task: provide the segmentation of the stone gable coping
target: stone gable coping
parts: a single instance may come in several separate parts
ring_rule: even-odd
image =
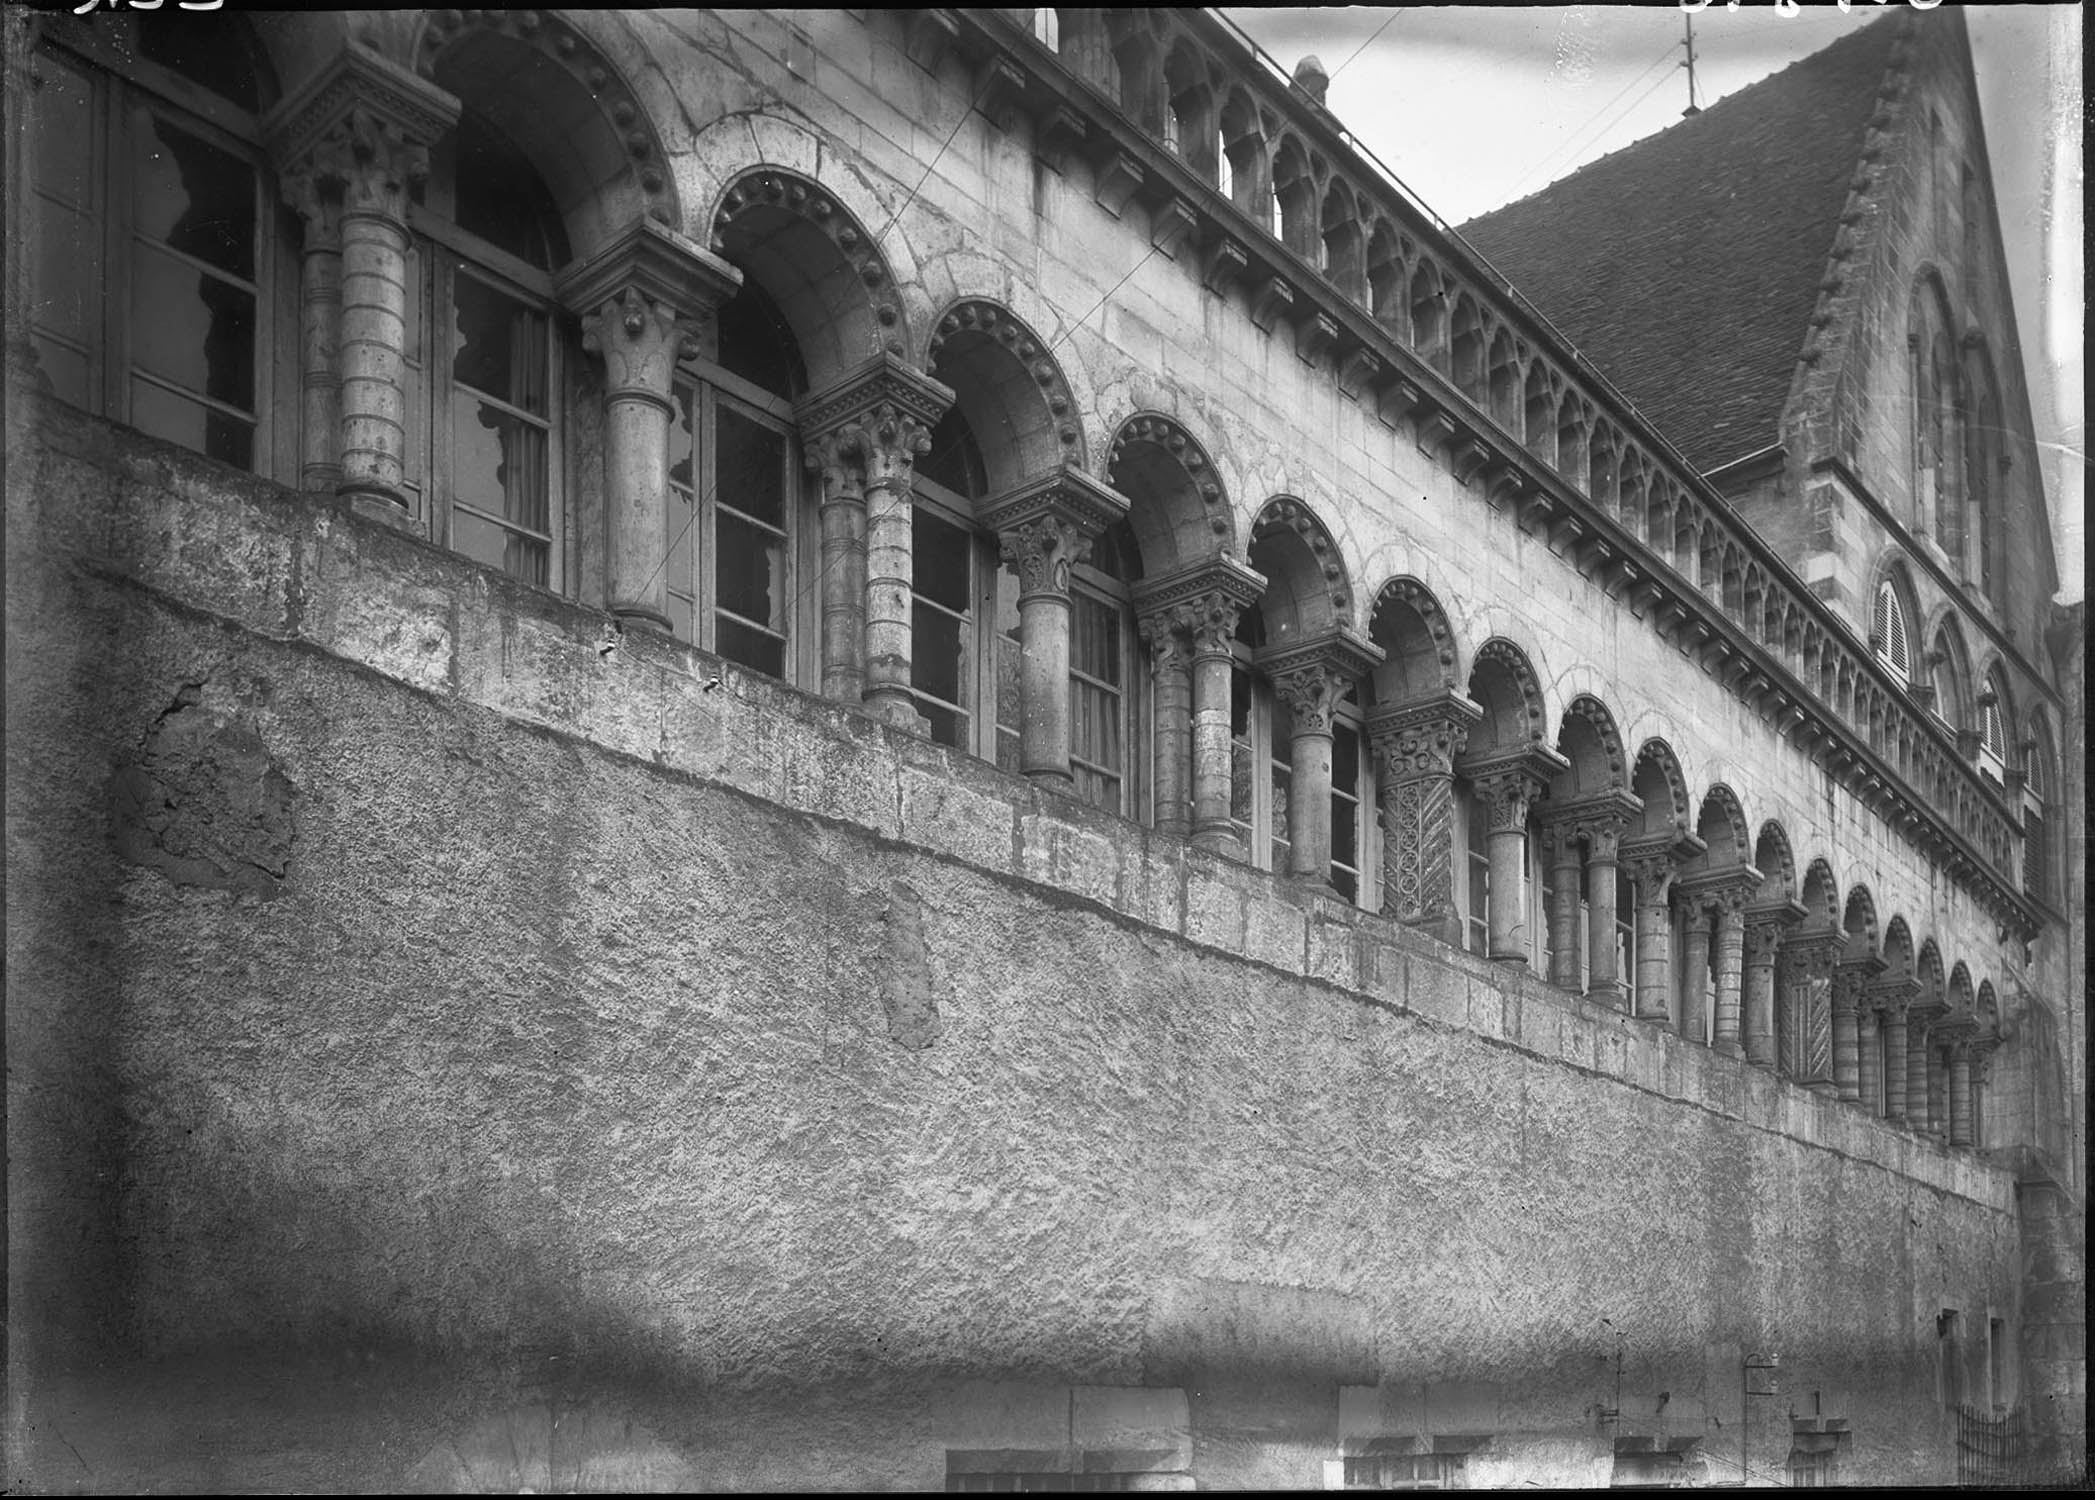
[[[270,109],[259,122],[274,159],[280,163],[297,162],[356,111],[366,112],[395,128],[408,140],[427,147],[457,123],[462,104],[455,97],[361,43],[352,41],[305,86]]]

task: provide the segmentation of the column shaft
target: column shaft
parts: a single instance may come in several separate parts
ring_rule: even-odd
[[[1549,980],[1554,986],[1576,993],[1581,990],[1579,911],[1582,864],[1581,850],[1578,840],[1569,830],[1559,830],[1550,837],[1553,872],[1550,910],[1548,916],[1551,945]]]
[[[1684,940],[1684,973],[1682,977],[1682,1012],[1679,1022],[1681,1033],[1705,1044],[1711,1039],[1708,1016],[1710,983],[1710,936],[1706,909],[1698,902],[1691,900],[1684,905],[1688,924]]]
[[[1952,1146],[1968,1147],[1973,1144],[1971,1098],[1972,1072],[1968,1047],[1961,1045],[1952,1048],[1950,1056],[1949,1085],[1949,1139]]]
[[[1192,760],[1193,831],[1196,842],[1207,848],[1241,853],[1231,821],[1231,769],[1230,714],[1232,663],[1227,637],[1205,628],[1196,633],[1193,675]]]
[[[667,544],[668,452],[672,410],[667,396],[630,388],[612,391],[607,397],[604,440],[605,492],[607,515],[609,607],[619,616],[669,630],[667,586],[668,571],[662,555]]]
[[[397,520],[406,517],[404,469],[405,226],[385,213],[345,210],[342,221],[340,351],[340,491],[361,505],[378,507],[375,513]]]
[[[1488,903],[1489,956],[1496,961],[1525,964],[1528,958],[1527,947],[1526,828],[1517,824],[1513,826],[1493,826],[1488,837],[1490,880]]]
[[[1907,1028],[1905,1093],[1907,1122],[1918,1134],[1928,1131],[1928,1028],[1926,1022],[1909,1019]]]
[[[1719,903],[1714,959],[1715,1012],[1712,1046],[1731,1055],[1741,1054],[1744,913],[1734,902]]]
[[[1881,1063],[1882,1035],[1878,1012],[1873,1008],[1864,1007],[1855,1014],[1858,1042],[1858,1084],[1859,1102],[1872,1117],[1881,1117],[1884,1112]]]
[[[307,220],[308,243],[301,260],[301,488],[334,492],[343,473],[336,451],[341,437],[339,352],[342,308],[342,256],[338,240],[322,238],[311,217]]]
[[[1844,1003],[1836,999],[1832,1015],[1834,1086],[1837,1097],[1841,1102],[1856,1103],[1861,1099],[1858,1017],[1853,1000]]]
[[[913,494],[904,476],[885,473],[869,476],[866,486],[865,700],[879,716],[900,727],[916,731],[923,724],[912,697]]]
[[[1152,730],[1154,823],[1160,831],[1185,836],[1192,831],[1190,782],[1193,697],[1192,670],[1188,642],[1170,614],[1150,617],[1142,622],[1143,634],[1150,647],[1153,670],[1153,723]]]
[[[1070,751],[1070,655],[1071,601],[1067,592],[1045,589],[1024,594],[1019,601],[1022,654],[1020,676],[1022,712],[1021,770],[1030,777],[1060,785],[1071,784]]]
[[[1665,882],[1639,883],[1636,913],[1635,1014],[1640,1018],[1663,1022],[1669,1018],[1671,1007],[1671,924]]]
[[[1618,864],[1614,851],[1597,844],[1589,850],[1586,867],[1588,893],[1587,972],[1588,994],[1618,1008],[1622,1006],[1622,983],[1617,971],[1617,908]]]
[[[1333,736],[1329,728],[1302,727],[1299,722],[1292,733],[1288,808],[1289,874],[1325,882],[1330,876],[1332,767]]]
[[[825,473],[826,496],[820,507],[822,638],[822,692],[825,697],[857,705],[865,696],[865,610],[867,569],[866,508],[863,496],[846,477]]]
[[[1907,1065],[1908,1027],[1903,1006],[1895,1005],[1886,1009],[1882,1026],[1884,1062],[1885,1119],[1903,1124],[1907,1116],[1908,1069]]]

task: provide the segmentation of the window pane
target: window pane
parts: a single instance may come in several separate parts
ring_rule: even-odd
[[[1240,666],[1231,672],[1231,820],[1247,838],[1254,811],[1254,754],[1250,736],[1251,688],[1248,674]]]
[[[717,606],[782,637],[785,632],[786,595],[783,539],[771,531],[753,525],[724,510],[717,515],[715,537],[715,594]]]
[[[244,160],[183,132],[141,107],[131,111],[133,226],[136,231],[248,281],[255,276],[256,187],[254,170]]]
[[[919,691],[954,705],[965,704],[966,666],[962,620],[919,599],[913,606],[912,686]]]
[[[784,640],[757,630],[725,617],[716,619],[716,649],[720,655],[770,677],[780,678],[784,677]]]
[[[254,409],[255,304],[253,294],[148,246],[135,246],[132,273],[132,352],[135,365],[183,388],[246,410]]]
[[[130,418],[132,425],[152,435],[170,440],[219,460],[245,469],[252,466],[253,433],[251,425],[134,376],[130,384]]]
[[[1076,671],[1097,679],[1112,688],[1122,684],[1122,617],[1116,605],[1078,591],[1073,597],[1071,667]]]
[[[995,574],[995,632],[994,660],[997,722],[999,735],[998,765],[1006,766],[1004,739],[1010,738],[1008,769],[1016,769],[1019,762],[1019,739],[1023,722],[1021,621],[1018,604],[1019,582],[1008,569],[999,569]]]
[[[916,705],[927,721],[930,738],[938,743],[961,749],[968,749],[969,715],[920,699]]]
[[[255,61],[238,30],[242,23],[221,13],[193,12],[166,21],[141,19],[134,33],[139,54],[251,113],[261,108]]]
[[[691,523],[694,509],[691,496],[672,486],[667,496],[664,542],[666,586],[672,597],[690,601],[694,594],[694,577]],[[687,631],[679,631],[679,635],[689,636]]]
[[[93,134],[92,92],[88,81],[45,52],[37,57],[37,68],[44,81],[36,96],[36,187],[83,210],[92,210],[94,189],[92,162]]]
[[[38,366],[51,381],[53,391],[60,399],[84,408],[93,408],[90,368],[87,357],[75,349],[55,343],[40,334],[34,334],[32,338],[37,356]]]
[[[695,388],[685,386],[678,389],[675,399],[676,414],[672,421],[669,442],[670,480],[672,485],[687,491],[693,489],[695,444],[694,435],[695,409],[701,397]]]
[[[99,229],[88,216],[48,201],[37,204],[41,217],[35,290],[34,323],[82,345],[98,345],[105,290],[102,278]]]
[[[913,589],[918,595],[935,601],[956,613],[968,613],[972,600],[971,556],[974,542],[969,534],[920,505],[913,507]]]
[[[547,331],[543,314],[462,272],[453,281],[454,348],[453,373],[455,380],[541,417],[547,410]]]
[[[715,479],[718,502],[781,531],[785,525],[784,485],[785,435],[752,420],[722,401],[717,409]]]
[[[543,586],[548,582],[549,549],[545,543],[512,531],[493,520],[463,509],[454,508],[451,525],[451,544],[455,550],[528,583]]]
[[[542,536],[549,531],[545,431],[521,419],[500,411],[463,390],[453,390],[451,405],[453,499]]]

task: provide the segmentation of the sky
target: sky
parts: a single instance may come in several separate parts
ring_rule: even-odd
[[[1439,217],[1453,225],[1537,191],[1582,165],[1678,122],[1688,102],[1682,10],[1673,6],[1576,4],[1551,8],[1469,6],[1226,8],[1223,13],[1286,68],[1314,53],[1333,77],[1327,102],[1347,129]],[[1965,6],[2016,316],[2053,516],[2063,598],[2082,597],[2084,442],[2080,8],[2076,5]],[[1824,0],[1783,13],[1769,0],[1727,6],[1720,0],[1693,14],[1697,101],[1705,106],[1821,48],[1895,7],[1859,0],[1846,9]]]

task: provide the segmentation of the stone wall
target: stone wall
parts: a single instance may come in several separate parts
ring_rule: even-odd
[[[1952,1460],[1938,1392],[1937,1314],[2017,1324],[2022,1247],[2012,1174],[1341,904],[1073,803],[656,637],[607,638],[605,617],[509,582],[402,535],[52,406],[39,434],[10,433],[8,563],[10,1467],[33,1487],[938,1487],[951,1464],[1139,1468],[1150,1485],[1319,1485],[1352,1443],[1462,1437],[1478,1483],[1600,1481],[1619,1438],[1688,1444],[1695,1472],[1722,1479],[1747,1422],[1755,1474],[1781,1472],[1791,1413],[1849,1420],[1849,1477],[1945,1478]],[[1742,1414],[1740,1366],[1751,1352],[1778,1358],[1780,1391]]]

